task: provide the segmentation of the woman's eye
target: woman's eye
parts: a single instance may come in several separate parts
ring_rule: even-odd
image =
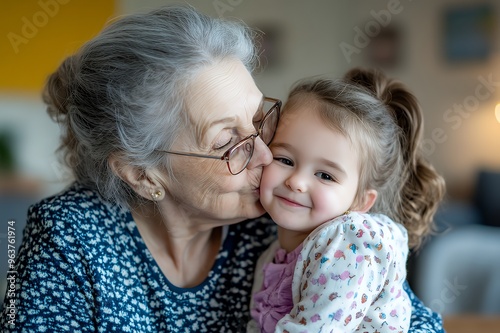
[[[252,120],[254,124],[256,123],[260,123],[263,119],[264,117],[262,113],[260,112],[258,112],[253,118],[253,120]]]
[[[295,165],[292,163],[294,162],[289,159],[281,157],[275,157],[274,160],[276,160],[278,162],[288,166],[291,166]]]
[[[253,124],[255,129],[258,130],[258,129],[260,125],[263,120],[263,117],[259,116],[258,117],[256,116],[257,117],[253,119]]]
[[[322,172],[318,172],[314,175],[316,176],[323,180],[330,181],[334,181],[334,182],[337,180],[330,175],[326,173]]]
[[[214,150],[221,150],[226,148],[230,148],[229,147],[233,140],[233,138],[230,138],[229,141],[224,142],[226,143],[220,143],[222,144],[217,143],[214,147]]]

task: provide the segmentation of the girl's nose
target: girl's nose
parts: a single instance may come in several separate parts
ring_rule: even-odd
[[[295,172],[291,175],[289,176],[285,182],[285,185],[291,190],[295,192],[300,192],[302,193],[307,191],[307,181],[305,177],[298,172]]]

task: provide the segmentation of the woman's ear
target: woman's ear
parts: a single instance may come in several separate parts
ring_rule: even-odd
[[[119,156],[111,156],[108,162],[111,168],[116,175],[125,182],[139,195],[148,200],[158,201],[163,199],[165,196],[165,189],[153,172],[149,172],[125,162]]]
[[[378,194],[376,190],[372,189],[365,191],[362,202],[360,206],[360,209],[356,209],[356,211],[358,211],[362,213],[366,213],[367,212],[371,209],[375,202]]]

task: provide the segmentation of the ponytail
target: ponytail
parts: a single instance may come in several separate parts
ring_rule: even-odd
[[[345,75],[345,79],[351,82],[364,87],[371,91],[385,106],[399,128],[399,150],[402,158],[401,162],[399,196],[393,208],[393,218],[400,222],[406,227],[409,237],[409,247],[418,248],[421,244],[423,237],[429,234],[433,228],[433,217],[444,195],[445,189],[444,180],[424,158],[421,149],[423,130],[423,115],[417,100],[401,82],[386,78],[381,72],[374,70],[365,70],[356,68],[350,71]]]

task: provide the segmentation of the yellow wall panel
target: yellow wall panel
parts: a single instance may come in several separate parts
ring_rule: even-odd
[[[43,86],[47,76],[54,71],[64,58],[75,51],[84,43],[98,33],[115,14],[115,0],[1,0],[0,5],[0,90],[7,91],[39,91]]]

